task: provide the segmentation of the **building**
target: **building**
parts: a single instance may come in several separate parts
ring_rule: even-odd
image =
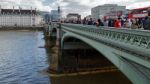
[[[39,11],[39,12],[42,17],[44,22],[47,23],[51,21],[50,14],[50,12],[44,11]]]
[[[20,9],[13,9],[15,8],[11,9],[4,9],[0,8],[0,24],[1,28],[3,26],[14,26],[25,27],[36,26],[40,26],[41,24],[42,18],[38,13],[35,8],[35,10],[30,9],[32,10],[27,10],[19,8]]]
[[[90,15],[89,15],[85,17],[88,21],[89,20],[93,17]]]
[[[62,15],[62,11],[61,10],[59,14],[58,11],[59,10],[51,10],[51,15],[50,13],[51,21],[59,21],[59,19],[63,18],[61,17]]]
[[[115,4],[106,4],[104,5],[98,6],[91,9],[91,14],[93,19],[94,17],[96,19],[104,17],[106,14],[106,13],[110,13],[112,11],[126,11],[126,7],[124,6],[119,6]]]
[[[66,16],[67,18],[67,20],[76,20],[81,19],[81,15],[80,15],[76,13],[70,13]]]

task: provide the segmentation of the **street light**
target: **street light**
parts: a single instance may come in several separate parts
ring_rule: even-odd
[[[62,59],[61,54],[62,56],[61,43],[61,18],[60,11],[61,13],[60,8],[60,6],[58,6],[58,24],[57,33],[57,37],[56,46],[58,46],[58,52],[59,50],[58,57],[58,72],[62,72]]]
[[[58,10],[58,22],[60,22],[60,2],[59,4],[60,0],[57,0],[56,3],[58,7],[57,12]]]

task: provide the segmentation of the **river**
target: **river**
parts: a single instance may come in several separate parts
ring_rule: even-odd
[[[48,53],[47,53],[45,48],[42,48],[45,44],[43,33],[44,32],[36,31],[25,31],[27,30],[21,31],[22,30],[18,31],[0,31],[0,84],[132,84],[119,72],[112,72],[108,73],[92,74],[84,75],[72,76],[52,77],[47,76],[49,75],[43,74],[43,71],[49,67],[49,58]]]
[[[0,31],[0,84],[48,84],[50,83],[49,78],[49,77],[40,73],[42,71],[48,67],[48,63],[46,51],[44,48],[38,48],[45,45],[44,44],[43,34],[42,32],[34,31],[27,31],[23,30],[25,31]]]

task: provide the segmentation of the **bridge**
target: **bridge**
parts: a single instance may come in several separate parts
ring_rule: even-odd
[[[108,68],[111,69],[115,69],[111,66],[114,66],[120,71],[134,84],[149,84],[150,82],[150,31],[143,30],[123,29],[119,29],[103,27],[99,27],[87,25],[77,24],[67,24],[63,23],[59,24],[57,23],[53,23],[47,27],[45,27],[45,33],[47,37],[50,37],[47,39],[55,39],[56,44],[55,49],[53,46],[53,49],[57,50],[57,55],[56,55],[52,58],[53,60],[51,64],[52,69],[58,71],[56,72],[61,72],[66,71],[66,66],[70,66],[66,64],[73,64],[72,66],[77,68],[76,72],[77,71],[84,71],[84,68],[81,68],[85,65],[87,67],[94,68],[93,70],[97,68],[110,66],[113,68]],[[95,63],[88,62],[92,64],[88,66],[87,66],[79,61],[79,58],[86,59],[86,55],[87,56]],[[78,57],[73,57],[69,56],[72,54],[72,55],[76,54],[77,56]],[[94,61],[96,60],[99,59],[98,61],[102,61],[103,62],[98,62]],[[78,62],[76,66],[76,63],[73,62]],[[93,67],[94,65],[98,65],[94,67]],[[95,56],[97,59],[94,59]],[[87,69],[90,70],[92,69]]]

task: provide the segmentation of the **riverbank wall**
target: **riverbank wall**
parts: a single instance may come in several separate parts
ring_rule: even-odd
[[[7,30],[43,30],[45,28],[41,26],[36,27],[38,26],[26,27],[16,27],[10,26],[12,27],[8,26],[3,26],[5,27],[0,27],[0,31]]]

